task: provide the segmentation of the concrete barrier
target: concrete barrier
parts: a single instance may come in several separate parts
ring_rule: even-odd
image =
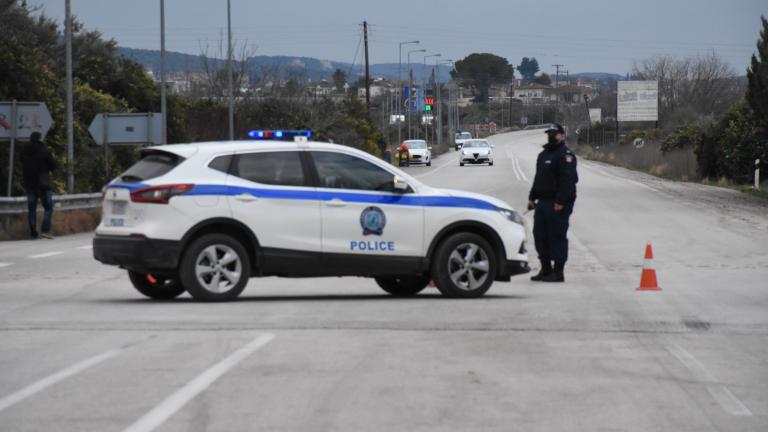
[[[90,193],[88,194],[75,194],[53,195],[54,213],[52,224],[52,235],[62,235],[92,231],[97,226],[101,216],[101,193]],[[0,202],[0,240],[7,240],[26,239],[29,235],[27,223],[27,202],[26,197],[1,197]],[[38,204],[38,226],[42,221],[42,207]]]

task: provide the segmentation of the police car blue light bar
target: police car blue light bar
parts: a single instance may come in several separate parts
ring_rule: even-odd
[[[304,137],[308,138],[312,137],[312,131],[308,130],[252,130],[248,132],[248,137],[256,139],[278,139],[300,137]]]

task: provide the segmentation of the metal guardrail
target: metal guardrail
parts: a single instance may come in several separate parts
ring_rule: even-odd
[[[53,201],[55,210],[68,210],[73,209],[96,208],[101,206],[102,197],[101,193],[90,193],[86,194],[75,194],[53,195]],[[26,197],[0,197],[0,214],[19,214],[27,212],[27,201]]]

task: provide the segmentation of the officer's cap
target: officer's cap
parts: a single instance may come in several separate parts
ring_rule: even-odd
[[[562,125],[561,125],[557,123],[553,123],[549,124],[545,131],[545,133],[561,133],[565,134],[566,133]]]

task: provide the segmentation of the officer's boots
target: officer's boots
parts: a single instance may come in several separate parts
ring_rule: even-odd
[[[538,274],[531,277],[530,279],[533,281],[543,281],[545,277],[546,277],[553,273],[552,263],[548,260],[546,261],[541,261],[541,268]]]
[[[555,265],[553,271],[540,279],[543,282],[565,282],[564,275],[564,263],[559,262],[555,262]]]

